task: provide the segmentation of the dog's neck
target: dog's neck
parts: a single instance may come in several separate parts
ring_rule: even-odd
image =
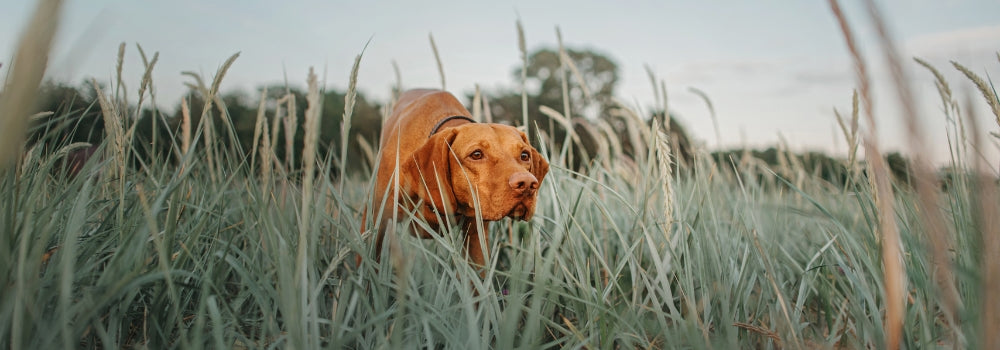
[[[471,123],[476,123],[476,121],[468,117],[464,116],[451,116],[443,119],[436,123],[432,129],[428,137],[432,136],[442,129],[444,128],[445,124],[456,120],[466,122],[460,124]],[[456,125],[450,125],[453,126],[458,126]]]

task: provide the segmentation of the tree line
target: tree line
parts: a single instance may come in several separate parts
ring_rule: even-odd
[[[561,70],[560,51],[544,48],[530,53],[526,69],[527,122],[546,137],[550,145],[561,148],[564,142],[573,142],[567,163],[575,170],[585,170],[600,152],[592,125],[601,120],[618,137],[623,156],[634,157],[636,147],[628,136],[628,124],[620,114],[621,107],[614,98],[619,77],[618,65],[610,57],[593,50],[565,50],[575,66],[572,73]],[[97,146],[104,137],[104,124],[94,85],[86,83],[75,86],[65,83],[48,81],[41,88],[37,110],[55,112],[37,120],[28,143],[60,143],[86,142]],[[222,92],[215,101],[221,105],[213,113],[225,113],[227,118],[211,117],[215,131],[231,128],[235,138],[220,137],[214,140],[226,147],[238,146],[245,150],[251,150],[261,91],[266,90],[265,115],[275,116],[276,100],[293,95],[298,125],[302,125],[306,107],[306,92],[295,86],[273,85],[259,88],[256,94],[243,91]],[[358,92],[353,110],[347,144],[350,162],[332,173],[339,175],[343,172],[365,176],[370,174],[371,166],[361,154],[364,149],[377,146],[388,101],[375,101]],[[168,159],[180,133],[182,117],[181,101],[174,101],[171,108],[144,108],[137,118],[133,140],[138,157]],[[848,174],[843,161],[815,152],[789,156],[773,148],[766,150],[720,150],[710,153],[715,163],[728,164],[734,159],[750,156],[774,167],[793,158],[806,169],[834,184],[843,184]],[[339,157],[343,143],[340,127],[343,119],[346,92],[329,89],[323,92],[319,149],[321,159]],[[512,87],[483,92],[487,108],[481,112],[494,122],[516,125],[523,124],[521,84],[522,67],[511,71]],[[641,117],[649,125],[655,121],[662,125],[669,122],[674,161],[682,170],[691,164],[694,156],[692,141],[683,126],[662,110],[654,110]],[[279,133],[273,145],[279,162],[297,170],[297,161],[293,156],[301,153],[305,132],[299,127],[289,143],[284,133]],[[205,96],[193,87],[182,96],[188,107],[192,125],[199,125]],[[908,179],[908,161],[898,153],[889,154],[889,165],[898,179]],[[576,139],[567,138],[567,126],[551,115],[553,111],[578,122],[571,123]],[[86,149],[71,155],[71,161],[80,162],[94,152]],[[59,145],[41,148],[53,152]],[[538,135],[531,135],[533,144],[538,142]],[[549,107],[549,113],[542,113],[542,106]],[[467,94],[468,101],[474,101],[474,95]],[[563,81],[574,79],[573,83],[564,85]],[[57,133],[58,137],[42,136]]]

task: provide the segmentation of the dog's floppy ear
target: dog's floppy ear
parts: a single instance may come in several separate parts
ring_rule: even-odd
[[[525,133],[519,131],[521,137],[523,141],[529,145],[531,155],[531,159],[532,165],[530,171],[535,177],[540,185],[543,180],[549,169],[549,164],[545,158],[541,156],[540,152],[538,152],[535,148],[531,146]]]
[[[401,185],[405,190],[407,195],[416,200],[422,200],[425,206],[432,206],[441,216],[456,211],[456,201],[450,178],[450,164],[453,157],[450,147],[458,133],[453,129],[446,129],[429,137],[423,145],[413,152],[411,159],[401,160]],[[429,211],[422,209],[418,211],[429,223],[437,223],[436,215]]]

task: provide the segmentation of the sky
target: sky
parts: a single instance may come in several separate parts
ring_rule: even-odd
[[[147,54],[160,53],[153,77],[159,107],[173,110],[189,79],[179,73],[192,70],[209,79],[230,55],[241,53],[223,80],[222,91],[253,91],[260,86],[287,81],[294,86],[304,86],[309,68],[314,67],[330,89],[345,90],[355,57],[362,53],[358,89],[371,99],[385,100],[396,80],[392,64],[398,64],[404,88],[442,86],[428,37],[432,34],[443,64],[447,90],[462,97],[479,86],[487,92],[519,87],[512,73],[520,64],[516,21],[523,23],[528,50],[555,46],[558,27],[568,48],[596,50],[619,64],[618,98],[644,111],[655,107],[654,93],[645,66],[666,84],[669,108],[694,138],[709,148],[768,147],[784,142],[794,151],[818,150],[842,155],[846,147],[836,125],[833,109],[849,114],[855,80],[854,67],[827,1],[760,0],[666,1],[641,0],[627,1],[332,1],[180,0],[170,1],[66,0],[47,76],[74,85],[92,77],[107,84],[113,80],[119,43],[127,43],[124,74],[128,85],[136,89],[144,69],[136,45],[141,45]],[[904,62],[928,138],[925,147],[939,164],[947,159],[946,131],[955,124],[946,120],[931,74],[908,59],[915,56],[923,58],[942,71],[964,107],[967,98],[972,98],[981,135],[999,128],[974,86],[950,65],[957,60],[984,78],[1000,76],[1000,2],[983,0],[888,0],[877,2]],[[897,96],[862,0],[840,0],[872,72],[879,139],[884,149],[907,151]],[[5,76],[18,39],[36,4],[23,0],[0,0],[0,78]],[[703,90],[711,100],[719,125],[717,134],[707,106],[691,89]],[[995,144],[983,152],[993,165],[1000,156]]]

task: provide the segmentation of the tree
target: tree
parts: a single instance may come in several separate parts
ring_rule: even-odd
[[[580,82],[572,71],[568,70],[565,74],[570,84],[567,84],[571,115],[592,118],[607,114],[608,110],[612,105],[612,100],[618,80],[618,66],[612,59],[595,51],[589,50],[580,51],[568,48],[566,52],[584,81]],[[538,87],[538,92],[532,92],[538,103],[551,107],[565,114],[563,107],[563,91],[560,70],[562,66],[559,52],[551,49],[541,49],[531,54],[527,71],[529,87]],[[514,70],[514,77],[521,77],[521,67]]]
[[[612,111],[618,107],[614,101],[615,90],[619,79],[618,67],[614,60],[594,50],[567,49],[566,53],[576,68],[576,73],[569,69],[563,74],[559,71],[563,68],[558,50],[544,48],[529,54],[526,74],[528,122],[532,129],[536,126],[549,137],[550,148],[560,150],[567,134],[564,126],[540,112],[540,106],[546,106],[566,116],[567,112],[564,102],[563,75],[567,80],[566,94],[569,102],[569,116],[578,121],[580,117],[586,122],[594,122],[599,119],[605,119],[624,143],[623,148],[627,156],[634,157],[633,150],[637,148],[630,144],[627,127],[629,123],[625,122]],[[522,104],[520,88],[509,88],[493,93],[487,93],[492,121],[517,125],[522,123]],[[575,170],[582,170],[597,151],[597,143],[579,122],[574,122],[573,129],[579,139],[580,147],[574,146],[569,163]],[[678,164],[682,165],[691,164],[691,146],[683,128],[671,117],[671,139],[677,139],[675,154],[679,155]],[[520,82],[522,67],[517,67],[512,71],[515,81]],[[651,121],[655,115],[663,126],[663,112],[653,114],[646,120]],[[538,142],[532,138],[531,143]]]

